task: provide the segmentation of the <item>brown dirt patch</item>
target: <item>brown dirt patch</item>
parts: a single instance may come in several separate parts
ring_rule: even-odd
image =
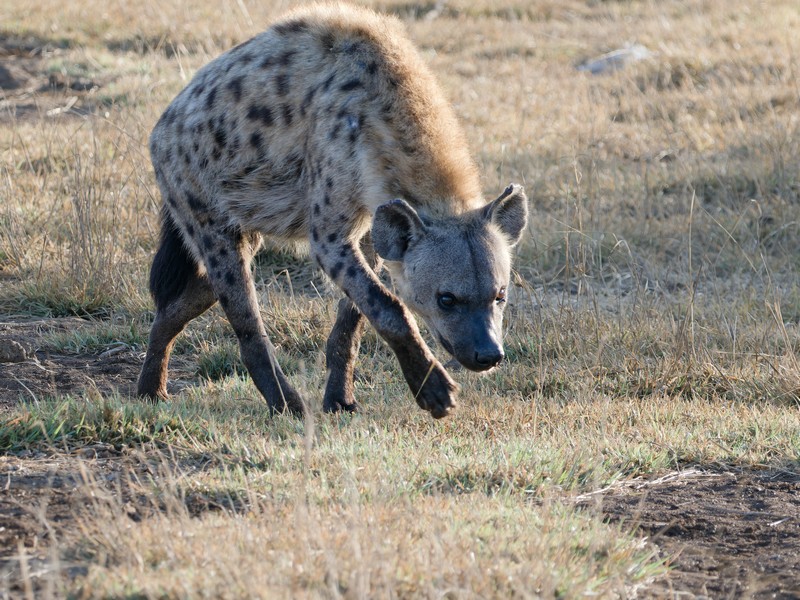
[[[684,474],[607,493],[600,500],[601,510],[610,521],[630,525],[656,545],[672,570],[670,575],[647,590],[646,596],[681,598],[772,598],[787,599],[800,597],[800,473],[787,471],[760,471],[744,470],[713,473],[691,470]]]
[[[0,412],[8,409],[18,402],[20,398],[37,399],[48,396],[93,392],[108,393],[117,392],[123,396],[132,396],[144,356],[135,349],[120,347],[94,354],[72,354],[54,353],[42,348],[42,339],[45,334],[55,331],[63,331],[92,326],[90,322],[76,318],[48,319],[24,322],[0,323],[0,347],[15,343],[22,347],[27,355],[26,359],[19,362],[4,362],[0,367]],[[200,380],[191,361],[173,356],[170,365],[170,379],[169,392],[174,393]]]
[[[0,32],[0,122],[44,118],[56,118],[70,115],[75,116],[85,115],[95,110],[94,102],[87,100],[99,89],[109,81],[103,81],[59,71],[48,71],[46,62],[63,54],[68,46],[63,42],[42,39],[32,36],[18,37]]]

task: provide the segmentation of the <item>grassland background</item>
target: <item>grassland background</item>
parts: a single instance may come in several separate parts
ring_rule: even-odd
[[[354,418],[318,414],[324,378],[323,342],[333,321],[336,294],[301,258],[273,249],[257,265],[262,310],[284,366],[316,407],[308,422],[270,417],[250,380],[236,375],[235,340],[218,308],[194,323],[176,350],[205,376],[161,406],[145,406],[121,394],[90,391],[69,397],[28,397],[4,413],[0,445],[9,455],[40,451],[74,476],[86,498],[60,526],[48,522],[46,506],[38,513],[53,533],[41,546],[40,593],[89,597],[316,597],[633,595],[664,574],[664,557],[624,526],[606,524],[598,511],[575,508],[575,497],[618,483],[687,468],[782,468],[796,473],[800,456],[800,373],[798,369],[800,145],[800,12],[795,1],[465,1],[367,3],[401,17],[452,99],[491,196],[511,181],[523,182],[531,199],[531,223],[517,257],[506,336],[508,363],[487,377],[457,374],[464,390],[458,413],[435,423],[413,405],[390,352],[369,332],[361,349],[357,393],[365,410]],[[87,326],[40,342],[47,351],[94,355],[122,342],[132,362],[140,360],[153,310],[145,286],[157,235],[158,199],[145,139],[166,104],[210,58],[261,30],[294,2],[62,2],[0,3],[0,32],[6,49],[31,45],[45,50],[19,58],[34,61],[49,89],[7,91],[0,101],[0,312],[4,319],[75,316],[91,318]],[[575,68],[581,61],[631,43],[643,44],[653,55],[618,72],[594,77]],[[80,449],[106,443],[124,467],[115,479],[102,478]],[[34,585],[18,559],[7,593]]]

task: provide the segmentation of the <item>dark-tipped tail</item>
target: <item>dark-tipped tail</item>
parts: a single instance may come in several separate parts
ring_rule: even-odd
[[[165,209],[162,214],[162,228],[159,248],[154,258],[150,274],[150,290],[158,310],[162,309],[181,296],[191,279],[197,276],[197,264],[184,245],[181,235],[170,214]]]

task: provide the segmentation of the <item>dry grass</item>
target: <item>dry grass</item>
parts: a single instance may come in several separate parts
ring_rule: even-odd
[[[506,342],[510,361],[488,377],[458,374],[466,392],[455,417],[435,424],[412,405],[390,353],[370,332],[362,348],[357,389],[366,411],[354,418],[314,414],[310,422],[268,418],[251,382],[233,375],[189,389],[167,404],[152,408],[116,396],[45,399],[16,408],[0,426],[0,447],[9,453],[48,448],[75,477],[82,499],[65,523],[42,519],[54,532],[40,549],[23,551],[0,584],[0,597],[29,590],[56,597],[529,597],[628,596],[664,569],[649,545],[564,499],[634,477],[695,465],[797,468],[800,457],[800,372],[798,368],[800,145],[800,16],[793,2],[774,0],[757,9],[744,0],[451,2],[371,2],[401,15],[452,98],[482,169],[487,197],[513,180],[525,182],[533,208],[530,232],[519,253]],[[156,236],[158,199],[146,150],[146,135],[169,100],[209,58],[256,32],[293,2],[207,1],[107,3],[41,1],[0,8],[4,46],[46,48],[40,55],[14,55],[67,82],[91,80],[99,86],[90,92],[8,90],[0,108],[0,311],[4,316],[77,315],[98,319],[93,333],[53,336],[48,347],[91,353],[118,339],[140,350],[151,309],[145,283]],[[323,345],[333,314],[333,294],[301,260],[270,252],[258,265],[262,306],[288,372],[316,404],[324,381]],[[196,359],[207,377],[236,372],[231,333],[218,311],[193,323],[177,352]],[[654,56],[609,75],[593,76],[575,70],[579,62],[633,41],[648,47]],[[96,461],[77,461],[70,452],[97,443],[111,444],[125,460],[124,476],[110,482],[98,475]]]

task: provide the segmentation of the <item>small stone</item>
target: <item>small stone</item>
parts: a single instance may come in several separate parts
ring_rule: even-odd
[[[29,353],[24,346],[15,340],[9,339],[0,339],[0,363],[8,363],[21,362],[25,361]]]

